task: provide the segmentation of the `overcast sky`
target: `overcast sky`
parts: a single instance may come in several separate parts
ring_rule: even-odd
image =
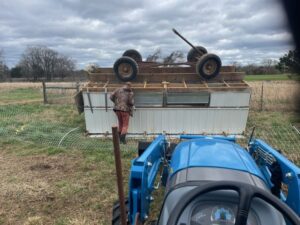
[[[190,47],[171,32],[171,28],[175,28],[194,44],[206,47],[208,51],[219,55],[225,65],[237,61],[244,64],[251,63],[258,63],[265,59],[277,59],[293,47],[292,40],[281,5],[275,0],[154,0],[148,1],[140,0],[28,0],[0,0],[0,47],[4,52],[5,60],[9,67],[16,65],[26,46],[43,45],[75,59],[78,68],[83,68],[90,63],[96,63],[101,66],[112,66],[114,62],[127,49],[133,48],[139,50],[144,59],[159,47],[165,56],[175,50],[183,51],[186,55]]]

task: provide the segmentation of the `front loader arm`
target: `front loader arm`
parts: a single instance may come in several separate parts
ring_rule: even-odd
[[[152,200],[151,194],[154,189],[154,183],[159,170],[164,158],[166,151],[166,147],[167,142],[164,135],[160,135],[154,140],[141,156],[134,159],[131,164],[131,168],[129,184],[129,218],[130,224],[134,225],[137,215],[139,215],[139,219],[141,222],[145,221],[148,217],[150,203]]]
[[[276,184],[276,182],[279,182],[275,179],[279,179],[280,187],[281,187],[280,194],[281,199],[300,216],[300,169],[294,164],[281,154],[273,148],[263,141],[259,139],[254,139],[250,144],[249,148],[249,152],[254,159],[267,180],[270,188],[274,187],[274,179]],[[279,171],[274,172],[274,167],[275,163]],[[283,185],[283,188],[280,186]]]

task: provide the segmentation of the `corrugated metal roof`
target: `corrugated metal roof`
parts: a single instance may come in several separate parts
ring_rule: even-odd
[[[134,111],[134,118],[130,118],[129,133],[137,133],[141,134],[145,133],[160,133],[165,132],[175,134],[185,133],[198,134],[206,133],[209,134],[219,134],[223,133],[234,134],[241,134],[245,129],[249,108],[139,108]],[[89,107],[85,107],[85,112],[86,128],[88,132],[93,134],[100,133],[111,133],[111,128],[113,125],[117,125],[117,120],[112,108],[107,111],[103,108],[94,108],[92,113]]]

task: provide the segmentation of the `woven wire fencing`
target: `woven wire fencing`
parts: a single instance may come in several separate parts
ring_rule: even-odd
[[[300,86],[298,82],[292,81],[287,81],[283,82],[277,81],[257,81],[247,83],[250,85],[252,93],[251,94],[250,109],[254,111],[265,111],[263,110],[270,111],[276,110],[283,111],[294,111],[298,109],[299,98],[300,94]]]
[[[300,87],[300,83],[293,81],[287,81],[283,82],[279,81],[256,81],[248,83],[251,89],[250,109],[254,111],[271,111],[275,110],[280,111],[293,111],[298,110],[299,105]],[[74,102],[73,98],[83,84],[84,83],[66,82],[59,83],[45,83],[45,94],[46,102],[52,104],[64,104],[69,103],[69,104]]]
[[[0,139],[5,142],[23,142],[32,143],[38,146],[53,147],[57,148],[99,151],[112,151],[113,147],[112,139],[110,136],[106,137],[90,137],[85,132],[84,114],[78,115],[77,109],[72,105],[55,105],[33,104],[26,104],[24,105],[12,105],[0,106]],[[262,139],[276,149],[280,151],[291,160],[299,165],[300,159],[300,133],[297,127],[290,125],[284,126],[272,126],[256,127],[255,133],[254,137]],[[151,141],[154,137],[141,136],[132,138],[128,137],[126,145],[121,145],[121,149],[125,151],[137,151],[138,140],[144,140]],[[238,141],[241,145],[246,146],[247,142],[247,137],[249,137],[252,129],[248,127],[245,137]]]
[[[291,124],[286,125],[263,126],[256,126],[254,132],[253,138],[260,139],[264,141],[275,149],[280,152],[286,157],[293,162],[299,166],[300,166],[300,133],[299,128]],[[251,135],[253,129],[252,127],[248,127],[245,133],[245,137],[238,140],[238,143],[245,147],[247,146],[249,138]]]
[[[29,105],[12,105],[0,106],[0,139],[6,143],[17,142],[15,141],[22,142],[32,143],[38,146],[61,148],[70,149],[104,151],[113,149],[112,138],[110,137],[90,137],[85,132],[85,127],[83,115],[78,115],[77,110],[73,105],[53,105],[31,104]],[[137,146],[137,139],[128,139],[127,145],[121,145],[121,150],[136,150]]]
[[[74,96],[79,92],[82,85],[82,83],[77,82],[73,82],[49,83],[44,82],[42,83],[43,93],[43,102],[49,104],[70,104],[74,103]]]

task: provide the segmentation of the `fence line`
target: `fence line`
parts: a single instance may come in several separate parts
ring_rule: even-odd
[[[55,86],[51,85],[51,82],[49,86],[45,81],[42,82],[43,94],[43,100],[44,104],[55,103],[60,103],[58,102],[64,99],[71,99],[74,95],[80,91],[81,84],[78,82],[75,83],[75,87],[73,82],[72,84],[71,82],[71,86],[68,86],[55,84]],[[71,91],[70,93],[66,93],[69,91]],[[53,90],[55,91],[50,91]]]
[[[267,81],[261,81],[259,82],[248,82],[251,88],[252,93],[250,103],[250,110],[257,111],[271,111],[275,110],[282,111],[293,111],[297,110],[297,101],[300,95],[300,88],[299,83],[295,82],[289,82]]]

